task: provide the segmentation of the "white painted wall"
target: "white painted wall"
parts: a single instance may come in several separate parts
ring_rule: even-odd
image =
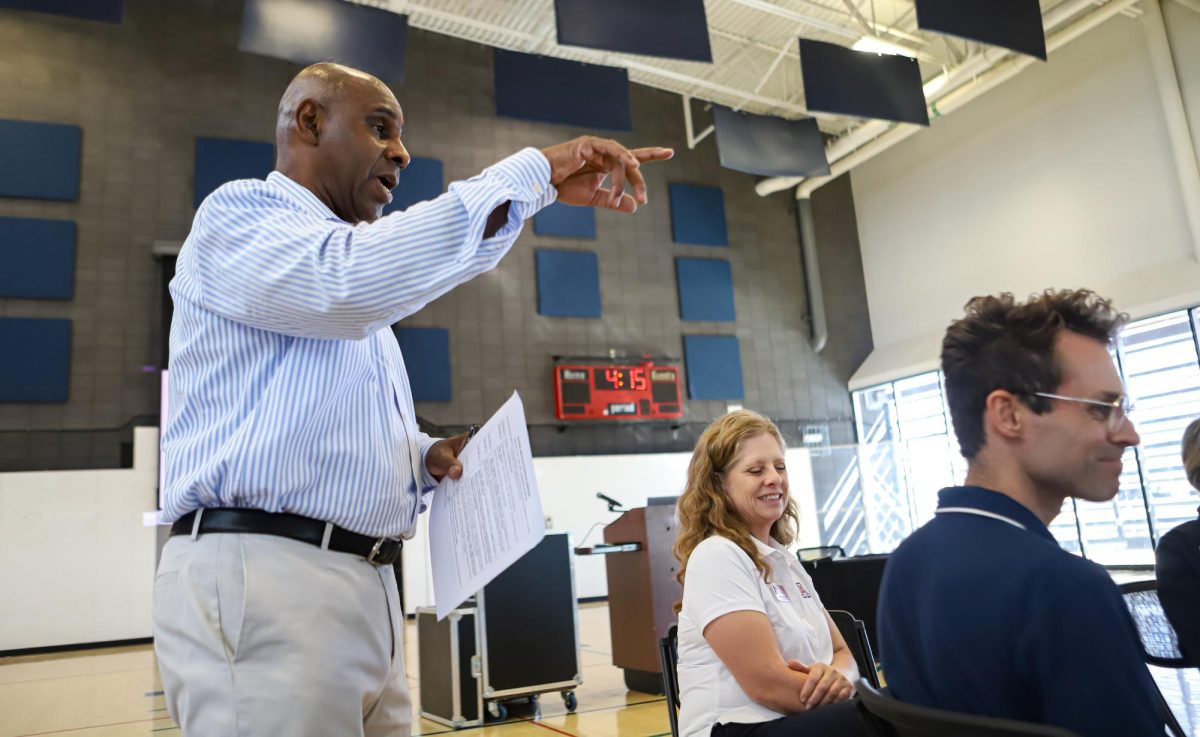
[[[135,428],[133,469],[0,473],[0,651],[17,649],[151,637],[151,600],[156,557],[156,527],[143,525],[143,513],[156,509],[158,428]]]
[[[1200,273],[1181,201],[1164,119],[1141,21],[1118,16],[996,89],[855,170],[852,177],[875,350],[851,385],[863,386],[936,366],[941,334],[971,296],[1006,291],[1021,295],[1052,287],[1090,287],[1102,291],[1137,316],[1200,302]],[[1200,151],[1200,15],[1168,0],[1162,4],[1194,137]]]
[[[650,496],[678,496],[683,489],[690,453],[576,456],[535,458],[533,463],[544,513],[550,518],[554,530],[570,532],[573,546],[602,541],[602,528],[620,515],[608,512],[605,503],[595,497],[596,492],[602,492],[624,503],[627,509],[642,506]],[[810,454],[805,448],[795,448],[786,451],[791,493],[799,503],[802,527],[797,547],[820,544]],[[428,564],[427,526],[423,515],[417,537],[405,546],[404,574],[406,611],[433,604],[432,576]],[[607,584],[603,556],[574,556],[576,596],[582,598],[607,596]]]
[[[157,554],[156,527],[143,525],[144,515],[155,510],[158,466],[158,429],[136,428],[133,469],[9,473],[0,476],[0,651],[152,637],[152,591]],[[683,488],[690,453],[535,458],[534,467],[544,511],[556,531],[570,531],[574,545],[580,545],[591,526],[600,523],[588,539],[589,544],[602,540],[602,526],[616,518],[594,494],[599,490],[633,507],[644,505],[649,496],[677,496]],[[428,562],[427,515],[422,515],[417,536],[405,545],[404,570],[406,611],[434,603]],[[817,544],[817,516],[809,451],[799,448],[786,451],[791,491],[800,505],[802,530],[796,547]],[[606,596],[607,588],[603,557],[575,557],[577,597]]]

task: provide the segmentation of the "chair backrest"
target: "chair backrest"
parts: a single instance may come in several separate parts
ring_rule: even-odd
[[[1157,580],[1143,580],[1119,585],[1123,598],[1137,629],[1147,663],[1161,667],[1180,668],[1196,667],[1198,665],[1184,657],[1179,647],[1177,634],[1167,618],[1158,597]],[[1158,694],[1160,710],[1172,735],[1182,737],[1186,734],[1160,690]]]
[[[659,650],[663,684],[672,737],[679,737],[678,718],[678,709],[680,705],[680,694],[677,675],[678,652],[677,645],[677,625],[672,625],[668,631],[667,635],[659,640]]]
[[[874,655],[864,622],[849,612],[842,610],[829,610],[829,614],[845,640],[854,658],[861,677],[867,679],[876,689],[880,687],[878,672]]]
[[[844,549],[838,545],[833,545],[829,546],[821,546],[800,548],[795,551],[798,559],[802,562],[806,562],[829,559],[842,558],[846,557]]]
[[[1126,605],[1137,628],[1147,663],[1163,667],[1183,668],[1194,665],[1184,658],[1179,647],[1177,634],[1167,618],[1159,600],[1157,590],[1157,580],[1146,580],[1121,584],[1120,588]]]
[[[860,711],[869,729],[879,737],[1078,737],[1075,733],[1062,728],[997,718],[964,714],[903,703],[883,693],[871,684],[859,681],[858,688]]]

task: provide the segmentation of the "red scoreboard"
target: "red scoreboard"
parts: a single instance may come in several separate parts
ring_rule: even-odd
[[[584,420],[676,419],[682,417],[682,409],[678,366],[657,364],[650,362],[635,365],[606,363],[589,364],[581,362],[563,363],[554,366],[555,417],[559,419]]]

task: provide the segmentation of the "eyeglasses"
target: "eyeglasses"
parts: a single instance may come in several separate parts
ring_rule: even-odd
[[[1134,410],[1134,406],[1125,395],[1110,401],[1068,396],[1043,392],[1033,392],[1032,396],[1080,403],[1089,405],[1089,409],[1098,421],[1105,421],[1109,432],[1115,432],[1122,428]]]

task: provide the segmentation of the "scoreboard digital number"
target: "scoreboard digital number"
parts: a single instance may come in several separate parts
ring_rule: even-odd
[[[558,364],[554,370],[555,410],[557,419],[584,420],[675,419],[682,417],[682,409],[678,366],[647,364],[638,365],[612,365]]]

